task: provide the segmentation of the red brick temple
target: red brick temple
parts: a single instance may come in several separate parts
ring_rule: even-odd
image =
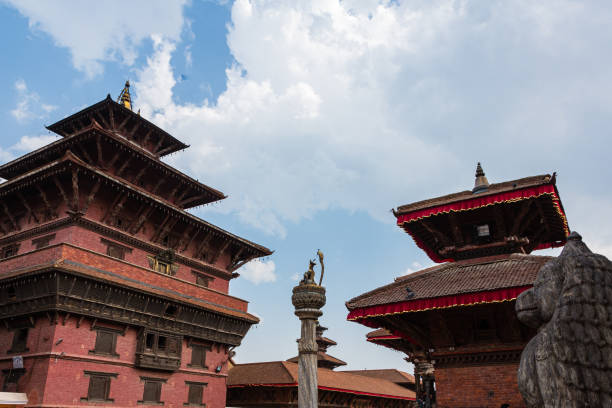
[[[48,127],[63,138],[0,167],[0,176],[7,180],[0,185],[0,363],[3,391],[26,393],[31,407],[107,406],[225,407],[228,361],[231,350],[238,345],[257,318],[247,312],[247,302],[228,295],[229,281],[238,276],[237,269],[252,259],[271,254],[269,249],[240,238],[189,213],[185,210],[226,198],[224,194],[195,180],[161,161],[161,157],[189,147],[131,110],[128,83],[117,103],[109,97]]]
[[[415,408],[414,379],[409,374],[396,370],[379,370],[333,371],[338,367],[347,364],[343,361],[327,354],[328,347],[335,346],[336,342],[323,336],[323,332],[328,329],[319,325],[316,332],[316,342],[319,347],[317,376],[318,384],[318,407],[334,408]],[[229,371],[227,405],[235,407],[298,407],[298,358],[294,357],[285,361],[262,362],[236,365]]]
[[[407,360],[414,363],[417,397],[430,406],[436,401],[438,407],[499,407],[507,403],[511,408],[524,406],[517,384],[517,371],[521,351],[535,332],[518,321],[514,309],[517,295],[531,287],[539,270],[551,257],[531,255],[532,250],[562,246],[569,234],[567,222],[555,183],[555,175],[541,175],[490,185],[479,163],[474,189],[401,206],[394,212],[397,222],[438,265],[398,278],[392,283],[355,297],[346,303],[349,310],[348,319],[379,330],[369,333],[366,340],[407,353]]]

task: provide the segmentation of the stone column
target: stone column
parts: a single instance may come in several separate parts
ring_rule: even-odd
[[[293,288],[292,302],[295,308],[295,313],[299,318],[301,322],[301,336],[298,342],[299,361],[298,364],[298,408],[317,408],[318,404],[317,357],[318,347],[316,341],[316,328],[318,319],[322,314],[320,309],[326,303],[325,288],[314,283],[304,282]]]

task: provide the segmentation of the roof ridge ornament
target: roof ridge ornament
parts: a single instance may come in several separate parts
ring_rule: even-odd
[[[130,85],[129,80],[127,80],[123,89],[120,93],[117,99],[117,103],[118,103],[131,110],[132,110],[131,96],[129,90]]]
[[[475,178],[476,176],[474,187],[472,190],[472,193],[475,194],[482,192],[487,191],[489,186],[489,183],[481,166],[480,162],[477,163]]]

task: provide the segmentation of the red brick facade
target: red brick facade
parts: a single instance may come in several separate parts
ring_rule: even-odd
[[[435,372],[437,392],[437,408],[498,408],[506,402],[512,408],[523,408],[525,405],[518,390],[517,377],[518,363],[505,364],[482,366],[451,367],[437,368]]]
[[[159,161],[159,157],[187,146],[109,98],[49,127],[64,139],[0,167],[0,176],[9,180],[0,185],[0,290],[0,390],[27,393],[30,407],[108,406],[225,407],[227,371],[230,349],[238,345],[250,326],[259,320],[247,312],[247,302],[229,295],[229,281],[238,276],[233,272],[248,260],[272,253],[267,249],[236,236],[187,213],[184,209],[223,198],[223,194],[198,182]]]

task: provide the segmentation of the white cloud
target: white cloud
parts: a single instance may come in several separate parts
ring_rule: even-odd
[[[68,48],[72,56],[73,66],[90,77],[103,73],[103,61],[117,61],[128,65],[132,64],[137,56],[137,48],[144,38],[148,38],[153,32],[170,39],[179,40],[184,23],[183,8],[188,0],[167,1],[159,0],[122,1],[112,0],[101,2],[87,2],[75,0],[52,1],[18,0],[4,0],[28,19],[31,30],[48,33],[58,46]]]
[[[29,90],[26,83],[23,79],[19,79],[15,82],[14,87],[17,92],[17,106],[11,111],[11,115],[19,122],[24,122],[30,119],[38,118],[42,118],[57,108],[57,106],[41,103],[39,95],[34,91]]]
[[[14,151],[26,152],[30,152],[46,145],[55,141],[59,139],[59,136],[48,134],[50,135],[28,136],[24,136],[20,138],[19,142],[9,148]]]
[[[262,261],[258,259],[251,261],[242,267],[240,270],[241,277],[257,285],[261,283],[273,282],[276,281],[275,266],[274,261]]]
[[[365,211],[378,219],[390,221],[389,207],[470,187],[476,161],[482,161],[492,182],[560,169],[567,175],[579,171],[579,162],[608,164],[592,158],[607,142],[605,129],[612,115],[612,72],[604,68],[612,62],[610,55],[601,52],[612,38],[611,10],[559,0],[553,9],[528,2],[491,2],[478,5],[450,0],[420,3],[328,1],[301,2],[237,0],[233,5],[228,45],[238,64],[227,69],[227,88],[214,103],[205,99],[201,104],[176,104],[171,91],[176,82],[170,62],[175,43],[159,36],[154,37],[155,51],[135,82],[136,104],[146,116],[192,146],[186,153],[169,161],[203,181],[230,194],[219,211],[235,211],[245,222],[283,237],[286,223],[314,216],[318,211],[336,207],[351,211]],[[563,193],[566,199],[573,197],[576,186],[569,177]],[[580,142],[588,128],[599,122],[603,125],[588,134],[588,142]],[[602,173],[592,175],[604,186],[608,182]]]

